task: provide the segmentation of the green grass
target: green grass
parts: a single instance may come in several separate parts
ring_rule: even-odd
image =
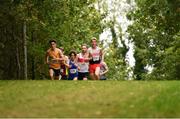
[[[0,117],[71,117],[124,117],[128,118],[133,117],[180,117],[180,81],[61,81],[39,80],[0,80]]]

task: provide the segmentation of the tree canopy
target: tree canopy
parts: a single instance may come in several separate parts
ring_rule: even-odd
[[[47,72],[48,68],[44,61],[45,51],[49,48],[48,41],[51,39],[56,39],[59,47],[64,47],[66,55],[70,50],[75,49],[78,53],[80,50],[80,45],[84,43],[90,44],[90,37],[97,37],[100,41],[99,37],[106,29],[110,33],[112,42],[108,43],[108,39],[104,39],[98,43],[103,47],[107,43],[105,59],[110,69],[108,75],[109,79],[128,79],[129,73],[133,74],[132,78],[140,80],[143,79],[180,79],[179,71],[180,69],[180,61],[179,63],[180,55],[180,31],[179,33],[180,25],[180,4],[179,0],[135,0],[136,7],[132,6],[132,0],[114,0],[110,1],[98,0],[0,0],[0,56],[1,54],[0,63],[0,79],[26,79],[24,74],[26,71],[28,79],[44,79],[48,76]],[[127,54],[130,49],[129,44],[134,44],[134,51],[135,65],[134,67],[130,67],[127,62]],[[129,26],[127,30],[124,30],[123,23],[118,22],[118,18],[121,20],[124,15],[133,23]],[[126,8],[128,3],[131,9],[119,9],[122,8]],[[107,5],[111,3],[111,8]]]
[[[180,4],[179,0],[136,0],[137,5],[137,9],[135,11],[131,11],[127,16],[134,21],[133,25],[129,26],[128,32],[130,33],[130,37],[134,40],[131,41],[134,42],[135,46],[135,52],[134,56],[136,60],[136,64],[134,69],[134,73],[136,77],[136,79],[144,79],[148,78],[152,79],[179,79],[180,77],[179,73],[180,63],[179,61],[180,57],[180,36],[179,38],[180,33],[179,28],[180,30],[180,24],[179,20],[180,16],[180,10],[179,6]],[[147,75],[148,71],[147,67],[149,66],[153,68],[152,73],[148,74]]]

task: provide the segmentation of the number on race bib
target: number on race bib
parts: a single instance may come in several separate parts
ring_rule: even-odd
[[[72,74],[76,73],[76,69],[70,69],[70,73],[72,73]]]
[[[93,61],[99,61],[100,57],[98,56],[94,56],[93,59]]]

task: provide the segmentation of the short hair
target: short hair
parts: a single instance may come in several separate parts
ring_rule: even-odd
[[[77,55],[76,51],[72,50],[71,50],[69,54],[70,57],[73,53],[75,56]]]
[[[56,43],[56,40],[53,39],[49,41],[49,44],[53,43],[52,42]]]
[[[96,37],[92,37],[91,40],[92,42],[92,40],[96,40],[97,42],[97,38]]]
[[[81,45],[81,47],[84,46],[87,48],[88,48],[88,45],[84,43],[84,44]]]

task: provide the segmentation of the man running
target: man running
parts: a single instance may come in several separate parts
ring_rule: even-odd
[[[96,38],[92,38],[91,40],[91,44],[92,46],[88,49],[90,57],[90,62],[89,60],[90,65],[89,66],[89,70],[90,76],[92,80],[99,80],[100,76],[100,64],[102,57],[102,52],[101,47],[100,49],[97,45],[97,40]]]
[[[60,62],[58,61],[63,60],[63,55],[60,49],[58,48],[56,48],[56,42],[55,40],[51,40],[49,41],[50,47],[47,51],[46,54],[45,58],[46,57],[46,59],[45,59],[47,64],[49,65],[49,75],[52,81],[53,80],[59,80],[60,70]]]
[[[84,44],[81,46],[82,52],[77,55],[77,59],[79,68],[80,68],[78,72],[78,80],[87,80],[89,72],[88,69],[89,71],[89,57],[88,48],[86,44]]]

